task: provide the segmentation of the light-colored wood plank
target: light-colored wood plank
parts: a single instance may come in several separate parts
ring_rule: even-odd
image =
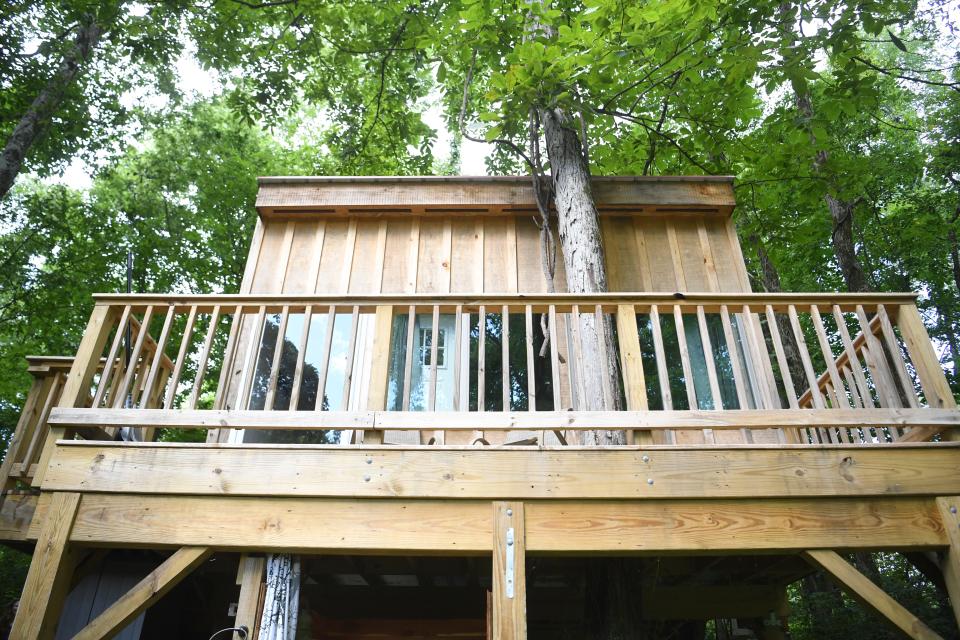
[[[50,501],[39,536],[10,634],[10,638],[20,638],[26,640],[48,640],[54,637],[63,601],[69,586],[69,579],[72,572],[72,560],[69,555],[69,540],[80,503],[80,493],[54,493]]]
[[[123,343],[130,316],[130,306],[124,306],[116,330],[94,397],[92,406],[100,406],[105,398],[114,372],[118,379],[122,371],[122,360],[118,359],[120,347]]]
[[[911,360],[915,368],[928,405],[935,408],[956,408],[957,405],[942,368],[928,336],[918,311],[915,305],[901,305],[898,310],[897,321]]]
[[[527,551],[532,554],[587,552],[606,554],[653,554],[675,552],[696,552],[716,554],[747,551],[792,552],[829,545],[838,550],[869,549],[930,548],[943,543],[944,535],[937,521],[933,499],[871,500],[840,498],[833,500],[772,499],[765,501],[735,500],[563,501],[532,501],[525,504]]]
[[[71,442],[58,445],[44,490],[142,494],[256,496],[483,499],[510,496],[519,499],[702,499],[803,497],[938,496],[957,490],[957,447],[923,445],[879,447],[861,446],[779,446],[651,448],[558,447],[545,450],[510,448],[363,447],[273,445],[219,446],[160,443],[133,446],[124,444]]]
[[[179,347],[177,356],[164,403],[164,407],[171,410],[173,407],[182,373],[189,351],[197,314],[197,306],[191,306],[189,311],[184,330]]]
[[[616,320],[625,396],[628,410],[643,411],[648,410],[648,404],[645,379],[642,364],[641,348],[637,326],[635,308],[631,305],[620,305],[617,310]],[[653,444],[652,434],[648,430],[635,433],[636,441],[640,444]]]
[[[74,636],[72,640],[108,640],[124,630],[125,626],[176,586],[213,553],[209,547],[185,547],[178,550],[153,571],[88,624]]]
[[[237,606],[237,614],[234,621],[234,627],[245,627],[252,632],[259,623],[258,611],[265,577],[265,558],[261,556],[257,557],[243,555],[240,559],[237,582],[240,587],[240,591]],[[232,640],[251,640],[257,636],[249,633],[244,637],[235,632]]]
[[[493,528],[492,619],[493,623],[492,636],[493,640],[523,640],[527,637],[526,610],[526,595],[524,502],[493,502]]]
[[[307,348],[313,315],[313,307],[308,305],[304,311],[302,322],[301,335],[298,342],[297,355],[297,360],[295,366],[291,389],[290,402],[288,409],[292,411],[298,410],[301,387],[303,382],[304,367]],[[375,378],[371,377],[371,385],[373,385]],[[378,353],[374,350],[374,354]]]
[[[936,498],[937,506],[946,532],[949,545],[942,557],[941,568],[956,621],[960,627],[960,497],[956,496]]]
[[[891,355],[895,365],[896,374],[909,406],[915,408],[919,406],[917,400],[913,382],[907,369],[902,355],[902,351],[885,306],[880,304],[877,310],[881,325],[881,331],[884,338],[884,342]]]
[[[832,550],[809,550],[802,554],[810,563],[824,570],[831,577],[840,584],[849,595],[879,615],[906,635],[916,640],[942,640],[941,637],[860,572]]]
[[[553,428],[582,429],[661,429],[680,428],[701,429],[778,428],[786,426],[851,426],[890,425],[957,429],[960,425],[960,414],[954,410],[942,409],[718,410],[633,411],[576,411],[570,410],[527,412],[523,411],[472,413],[454,411],[410,412],[330,411],[323,415],[242,410],[93,409],[53,407],[48,422],[52,427],[127,426],[151,426],[185,428],[215,428],[219,427],[281,429],[351,428],[359,426],[383,429],[417,429],[442,427],[456,430],[481,428],[501,430]]]

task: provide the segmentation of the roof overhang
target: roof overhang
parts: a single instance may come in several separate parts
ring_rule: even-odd
[[[311,214],[342,215],[465,215],[470,214],[527,215],[536,211],[533,189],[530,176],[491,177],[487,176],[425,177],[260,177],[256,204],[259,214],[266,218],[294,218]],[[615,177],[593,177],[592,183],[595,200],[601,213],[695,214],[729,215],[734,207],[733,178],[728,176],[619,176]]]

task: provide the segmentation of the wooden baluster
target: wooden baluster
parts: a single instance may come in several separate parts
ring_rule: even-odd
[[[617,392],[612,389],[609,376],[601,376],[602,392],[604,396],[604,407],[612,407],[615,405],[615,395]],[[607,321],[601,305],[595,305],[595,322],[597,327],[607,327]],[[609,361],[609,356],[607,352],[607,340],[599,340],[599,347],[600,361],[605,363]],[[581,386],[582,384],[582,372],[581,374]]]
[[[562,411],[561,402],[561,395],[560,372],[559,354],[556,325],[556,312],[555,305],[549,305],[548,310],[549,332],[551,359],[551,368],[554,411]]]
[[[45,401],[42,409],[38,418],[37,424],[25,454],[20,472],[20,476],[25,479],[29,477],[30,473],[30,469],[34,461],[41,453],[38,449],[39,443],[43,439],[44,431],[43,427],[46,425],[51,411],[57,400],[56,391],[62,380],[62,373],[56,372],[50,392]]]
[[[308,343],[312,319],[312,305],[307,304],[305,308],[303,316],[303,323],[300,337],[298,343],[298,350],[291,390],[289,411],[294,411],[298,410],[299,401],[305,365],[305,359]],[[389,344],[386,351],[389,353]],[[375,348],[374,353],[377,353]]]
[[[249,405],[261,347],[266,313],[266,305],[260,305],[252,327],[250,340],[246,356],[243,377],[243,381],[238,398],[237,409],[248,409]]]
[[[509,328],[509,307],[503,304],[501,312],[501,358],[502,402],[502,411],[511,411],[511,406],[512,390],[510,382]]]
[[[92,407],[99,408],[107,393],[107,389],[110,382],[112,374],[116,371],[116,378],[120,377],[123,365],[123,360],[118,360],[119,350],[122,344],[131,312],[131,305],[126,305],[123,309],[120,320],[117,327],[94,397]]]
[[[852,396],[859,396],[863,408],[876,408],[870,390],[847,327],[845,319],[839,305],[833,305],[833,314],[849,365],[853,382],[856,383],[856,388],[847,380]]]
[[[820,391],[817,374],[816,376],[795,306],[791,304],[788,308],[788,315],[806,377],[812,403],[815,408],[820,409],[827,408]],[[816,432],[820,437],[822,443],[826,436],[824,428],[817,428]]]
[[[480,305],[478,313],[478,325],[479,329],[478,338],[478,355],[477,362],[478,384],[478,411],[485,412],[485,395],[486,391],[485,382],[485,350],[486,328],[486,310],[484,305]]]
[[[664,410],[673,410],[673,404],[670,386],[669,371],[667,365],[659,311],[657,305],[651,305],[649,314],[653,339],[655,359],[657,368],[659,386],[661,394],[661,398]]]
[[[198,401],[210,353],[220,317],[220,305],[214,305],[210,318],[207,331],[198,361],[197,370],[192,389],[187,401],[187,409],[195,409]]]
[[[453,409],[457,411],[463,410],[461,403],[461,395],[460,391],[461,377],[461,357],[462,359],[461,347],[463,324],[463,320],[462,305],[458,304],[455,308],[455,330],[453,338],[454,348],[453,371],[454,380],[453,383]]]
[[[699,409],[696,393],[686,336],[681,307],[675,304],[673,308],[673,313],[684,380],[689,409],[694,410]]]
[[[776,316],[772,305],[767,304],[766,311],[767,325],[770,331],[775,353],[786,393],[789,406],[793,409],[799,408],[798,403],[798,397],[783,346],[783,339],[778,326]]]
[[[878,306],[877,312],[880,320],[881,330],[886,345],[894,362],[896,374],[910,408],[918,408],[919,404],[914,384],[906,367],[902,352],[888,314],[883,304]]]
[[[321,357],[321,362],[318,371],[318,385],[314,411],[323,411],[323,401],[328,374],[336,315],[336,305],[329,305],[327,314],[326,333],[324,337],[324,345]]]
[[[765,409],[781,408],[777,384],[773,374],[766,342],[758,316],[754,313],[749,305],[743,305],[741,318],[746,338],[746,345],[750,354],[750,358],[754,365],[758,405]]]
[[[570,355],[568,365],[568,370],[572,371],[573,367],[569,364],[575,362],[582,366],[582,348],[579,306],[573,304],[571,316],[571,334],[573,345]],[[578,370],[571,388],[575,388],[578,402],[574,404],[574,408],[583,410],[582,409],[586,408],[582,368]],[[605,340],[599,340],[599,345],[604,345]],[[598,325],[598,332],[602,326]],[[606,363],[605,358],[600,361]],[[605,381],[607,376],[602,376]],[[612,405],[603,405],[609,407]]]
[[[214,409],[223,409],[229,394],[229,387],[232,380],[234,364],[236,360],[237,344],[239,334],[242,323],[243,309],[242,305],[237,305],[234,310],[223,359],[214,402]],[[217,430],[209,430],[207,442],[216,442],[218,438]]]
[[[346,354],[344,381],[341,404],[341,409],[345,411],[350,410],[350,397],[356,352],[359,318],[359,307],[355,305],[352,310],[351,321],[351,326]]]
[[[153,360],[145,385],[146,392],[140,405],[143,408],[147,408],[158,377],[162,362],[164,358],[167,341],[168,341],[173,319],[176,314],[175,305],[171,304],[168,308],[158,341],[156,347]]]
[[[529,304],[524,306],[525,326],[525,340],[527,375],[528,411],[536,411],[536,386],[535,365],[533,341],[533,331],[532,308]]]
[[[627,410],[632,411],[645,411],[649,409],[647,400],[645,379],[642,363],[642,356],[636,317],[636,309],[634,305],[618,305],[616,318],[618,339]],[[637,443],[644,445],[654,444],[652,433],[648,430],[635,432],[627,431],[627,444]]]
[[[149,326],[153,313],[154,305],[147,305],[132,351],[129,356],[129,361],[123,381],[118,391],[117,395],[113,400],[112,404],[114,408],[120,408],[125,404],[134,378],[135,373],[139,369],[138,364],[146,337],[149,331]]]
[[[719,410],[724,408],[718,379],[714,354],[704,310],[702,306],[698,304],[697,309],[697,317],[702,346],[705,358],[709,384],[713,401],[713,408]]]
[[[881,407],[886,408],[902,408],[902,402],[893,377],[889,370],[883,348],[881,344],[872,331],[870,322],[867,317],[862,305],[856,305],[856,315],[865,339],[866,347],[864,351],[865,359],[874,381]]]
[[[281,310],[274,347],[273,356],[271,360],[267,390],[263,409],[269,411],[274,409],[277,388],[279,376],[279,372],[281,365],[284,345],[289,316],[289,305],[284,305]]]
[[[440,332],[440,322],[439,324],[440,310],[439,305],[433,305],[432,312],[432,316],[430,350],[430,376],[428,390],[427,410],[432,412],[436,411],[437,394],[438,386],[438,364]],[[445,432],[442,430],[434,430],[431,443],[442,446],[445,442]]]
[[[408,317],[406,341],[406,356],[404,364],[404,372],[401,407],[404,412],[409,410],[412,381],[412,372],[413,362],[416,356],[414,350],[414,336],[416,320],[416,311],[415,307],[411,305],[408,309]]]
[[[715,360],[711,341],[704,311],[702,305],[697,305],[697,317],[702,346],[707,370],[708,378],[712,399],[712,408],[716,410],[720,410],[724,408],[716,368]],[[712,429],[704,429],[704,436],[707,443],[715,443],[715,436]]]
[[[394,308],[389,305],[377,305],[375,313],[373,343],[371,349],[372,353],[366,409],[376,412],[387,410],[388,390],[390,379],[390,360],[392,349],[392,340],[394,316]],[[360,437],[355,438],[359,443],[370,444],[382,444],[384,440],[384,434],[382,430],[358,432]],[[341,442],[346,442],[351,434],[341,433]]]
[[[174,364],[174,369],[170,379],[166,397],[163,408],[168,410],[173,408],[173,403],[176,396],[179,383],[191,340],[197,313],[197,305],[192,305],[190,309],[179,348],[177,358]]]
[[[846,390],[843,385],[843,381],[840,377],[840,373],[837,369],[837,359],[830,347],[830,341],[827,337],[827,333],[823,326],[823,321],[820,317],[820,309],[813,303],[810,307],[810,317],[813,321],[813,329],[817,334],[817,339],[820,344],[820,350],[823,354],[823,359],[827,366],[827,372],[830,378],[830,385],[829,390],[836,403],[833,408],[840,409],[850,409],[850,403]]]

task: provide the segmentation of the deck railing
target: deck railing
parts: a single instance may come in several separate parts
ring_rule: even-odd
[[[624,431],[630,442],[642,444],[878,444],[946,437],[959,422],[955,402],[910,294],[699,294],[673,295],[619,293],[588,295],[193,296],[99,295],[70,374],[56,373],[33,392],[5,468],[8,477],[26,473],[42,461],[43,442],[83,430],[86,437],[113,437],[123,427],[133,439],[150,439],[155,428],[256,429],[255,441],[270,441],[269,430],[300,432],[299,442],[330,442],[336,430],[341,443],[470,444],[576,444],[578,430],[593,429]],[[597,402],[586,396],[584,332],[589,327],[610,327],[619,373],[601,387],[605,405],[622,411],[585,411]]]

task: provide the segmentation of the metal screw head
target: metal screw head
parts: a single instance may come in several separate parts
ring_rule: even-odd
[[[653,485],[654,483],[654,479],[650,478],[647,479],[647,484],[649,485]]]
[[[506,511],[506,515],[508,516],[512,516],[513,514],[513,510],[511,509],[507,509]]]
[[[954,514],[956,514],[958,510],[956,506],[951,506],[950,508],[950,512]]]
[[[369,482],[371,479],[372,478],[368,475],[364,475],[364,478],[363,478],[365,482]]]
[[[507,546],[512,546],[514,544],[513,540],[507,540]]]
[[[643,455],[641,459],[645,463],[649,462],[650,459],[649,456],[645,455]]]
[[[372,458],[367,458],[366,461],[367,464],[372,464],[373,461]]]

